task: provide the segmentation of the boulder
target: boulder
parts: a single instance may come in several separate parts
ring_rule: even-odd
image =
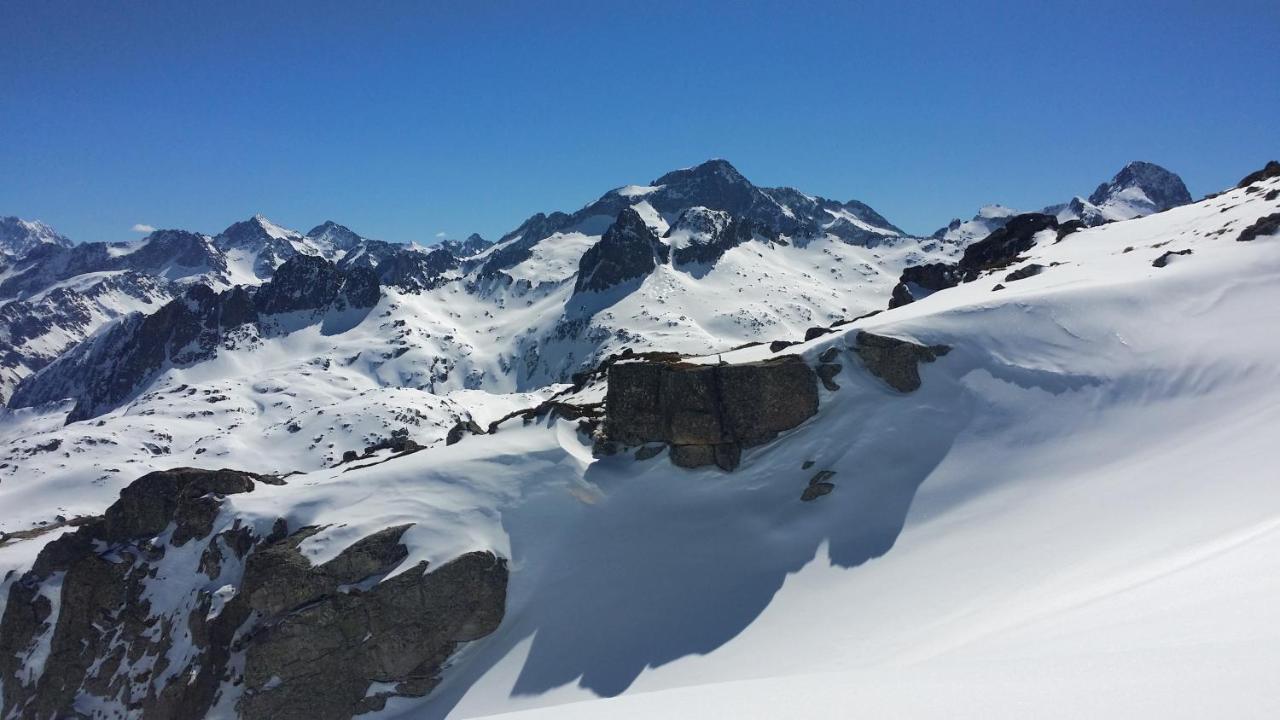
[[[826,389],[830,391],[840,390],[840,386],[834,382],[834,377],[842,371],[842,365],[833,363],[823,363],[818,366],[816,373],[819,378]]]
[[[713,463],[729,471],[737,466],[742,448],[764,443],[783,431],[794,427],[817,412],[818,402],[816,375],[800,356],[788,355],[759,362],[739,364],[703,365],[666,362],[621,362],[610,367],[605,405],[604,439],[630,446],[659,442],[672,445],[671,460],[681,467],[696,467]]]
[[[932,362],[949,351],[950,347],[943,345],[925,346],[894,338],[872,334],[865,331],[859,331],[854,351],[871,373],[885,381],[889,386],[902,393],[911,392],[919,388],[921,384],[918,368],[919,362]]]
[[[1006,275],[1004,279],[1005,282],[1012,282],[1032,277],[1041,273],[1046,267],[1036,263],[1030,263]]]
[[[1152,266],[1158,268],[1166,267],[1175,257],[1192,254],[1192,249],[1185,249],[1178,251],[1167,251],[1161,255],[1152,262]]]
[[[1280,211],[1260,218],[1249,226],[1244,229],[1237,238],[1237,241],[1246,242],[1252,241],[1260,237],[1274,235],[1280,232]]]

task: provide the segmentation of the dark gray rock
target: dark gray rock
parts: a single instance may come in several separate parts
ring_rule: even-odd
[[[1263,168],[1248,175],[1238,183],[1237,188],[1243,188],[1257,182],[1276,177],[1280,177],[1280,162],[1273,160],[1267,163]]]
[[[619,212],[616,222],[604,233],[601,239],[581,257],[574,293],[605,290],[628,281],[647,276],[658,264],[668,261],[668,248],[660,242],[636,211],[628,207]]]
[[[826,389],[830,391],[838,391],[840,387],[833,379],[842,371],[842,365],[831,363],[823,363],[818,366],[816,372],[817,375]]]
[[[45,546],[30,571],[12,585],[0,629],[0,679],[5,689],[0,715],[7,717],[68,717],[76,697],[82,693],[121,700],[135,716],[146,718],[203,717],[212,703],[230,657],[232,635],[247,617],[248,607],[233,599],[218,613],[210,613],[211,595],[191,587],[194,606],[185,618],[153,616],[144,592],[156,571],[151,563],[163,555],[166,546],[154,546],[153,536],[174,524],[173,545],[207,538],[222,495],[252,491],[255,475],[233,471],[206,471],[188,468],[149,474],[128,486],[102,519],[86,523]],[[158,657],[154,672],[164,672],[176,635],[187,632],[195,649],[185,667],[175,668],[174,681],[160,687],[118,671],[148,655]],[[22,660],[38,638],[48,635],[49,651],[42,674],[34,679],[26,674]],[[62,573],[55,627],[48,626],[55,609],[40,589],[58,572]],[[217,536],[230,553],[245,553],[243,531],[234,530]],[[202,570],[220,564],[221,550],[211,552],[213,537],[199,558]]]
[[[1280,213],[1274,213],[1262,217],[1244,229],[1237,238],[1237,241],[1246,242],[1252,241],[1260,237],[1274,235],[1280,232]]]
[[[365,697],[373,682],[396,682],[393,695],[424,696],[437,684],[440,669],[459,643],[478,639],[498,628],[505,610],[507,570],[505,561],[487,552],[470,552],[428,573],[424,562],[364,592],[356,590],[324,596],[270,622],[246,650],[244,675],[246,690],[238,708],[245,720],[268,718],[275,720],[346,720],[357,713],[379,708]]]
[[[728,470],[738,465],[741,448],[763,443],[815,414],[818,406],[816,374],[799,356],[789,355],[755,363],[704,365],[664,362],[631,362],[614,364],[609,370],[605,409],[604,435],[608,440],[630,446],[656,442],[672,444],[672,462],[690,468],[713,463]]]
[[[1030,263],[1006,275],[1004,279],[1005,282],[1012,282],[1032,277],[1041,273],[1046,267],[1035,263]]]
[[[1192,255],[1192,251],[1190,248],[1177,251],[1167,251],[1161,255],[1152,262],[1152,266],[1158,268],[1166,267],[1176,256]]]
[[[347,718],[378,707],[390,696],[424,695],[436,685],[440,668],[459,643],[478,639],[497,628],[505,611],[506,563],[488,552],[468,553],[429,572],[424,562],[393,578],[383,579],[408,556],[400,538],[408,525],[385,528],[358,541],[321,566],[312,566],[296,547],[319,528],[304,528],[290,535],[283,520],[277,520],[267,538],[256,537],[253,527],[236,519],[220,533],[212,533],[224,495],[251,491],[258,476],[246,472],[185,469],[148,474],[126,488],[102,518],[90,520],[45,546],[30,571],[11,585],[0,629],[0,680],[4,685],[0,716],[11,718],[73,717],[77,697],[109,698],[122,704],[131,718],[204,718],[226,682],[246,689],[237,710],[242,718]],[[40,676],[28,673],[26,655],[40,642],[48,643],[49,652]],[[158,608],[148,602],[158,584],[179,602]],[[181,563],[197,557],[195,583],[181,584],[188,575]],[[392,689],[368,697],[373,682],[391,683]],[[197,542],[196,553],[173,554],[167,550]],[[59,582],[56,608],[45,584]],[[217,605],[210,588],[226,582]],[[175,528],[167,543],[163,532]],[[152,669],[137,673],[139,663]]]
[[[1096,206],[1103,206],[1126,190],[1134,188],[1141,190],[1153,204],[1153,211],[1159,212],[1192,202],[1192,198],[1181,178],[1174,173],[1158,165],[1149,162],[1135,161],[1127,165],[1108,182],[1100,185],[1089,197],[1089,202]]]
[[[857,345],[853,350],[870,372],[883,380],[891,387],[900,392],[911,392],[919,388],[921,384],[918,368],[919,362],[931,362],[950,351],[949,347],[943,345],[925,346],[894,338],[876,335],[860,330],[856,338]]]
[[[801,500],[805,502],[809,502],[826,495],[834,490],[834,484],[829,482],[817,482],[809,484],[802,492]]]

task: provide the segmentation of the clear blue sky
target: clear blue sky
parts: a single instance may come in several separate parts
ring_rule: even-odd
[[[76,240],[129,240],[134,223],[214,232],[257,211],[302,231],[330,217],[366,235],[396,241],[431,241],[436,233],[500,235],[536,211],[574,210],[613,186],[643,181],[711,157],[726,157],[758,185],[788,185],[836,199],[862,199],[911,232],[925,233],[990,201],[1028,209],[1088,192],[1133,158],[1154,161],[1181,173],[1195,196],[1222,188],[1280,153],[1280,1],[931,3],[867,2],[332,2],[0,2],[0,213],[42,219]]]

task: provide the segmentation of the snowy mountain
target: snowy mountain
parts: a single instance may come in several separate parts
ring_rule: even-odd
[[[189,276],[169,262],[172,300],[107,323],[20,384],[0,427],[0,717],[256,718],[707,717],[1271,716],[1280,704],[1270,676],[1280,660],[1276,461],[1280,263],[1280,172],[1263,172],[1212,198],[1097,226],[1054,214],[987,211],[966,237],[909,238],[866,206],[755,186],[721,160],[608,192],[577,212],[537,214],[490,247],[481,240],[423,248],[370,241],[329,222],[304,235],[255,217],[201,242],[226,268]],[[1099,189],[1087,202],[1115,213],[1179,199],[1139,167]]]
[[[7,263],[25,256],[43,245],[67,248],[71,246],[71,242],[48,226],[38,221],[27,221],[11,216],[0,217],[0,263]]]
[[[1193,202],[1180,176],[1149,162],[1135,161],[1125,166],[1108,182],[1103,183],[1086,199],[1078,196],[1065,203],[1047,206],[1041,212],[1054,216],[1062,223],[1077,220],[1089,227],[1120,220],[1125,220],[1160,212]],[[984,206],[971,221],[952,220],[947,226],[935,231],[932,237],[952,243],[964,244],[982,238],[999,228],[1019,212],[999,205]]]

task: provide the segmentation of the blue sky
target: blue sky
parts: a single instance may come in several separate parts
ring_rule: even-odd
[[[757,2],[97,3],[5,2],[0,19],[0,213],[42,219],[76,240],[129,240],[135,223],[214,232],[257,211],[299,230],[332,218],[368,236],[401,242],[480,232],[493,239],[536,211],[574,210],[613,186],[653,179],[668,170],[723,156],[759,185],[787,185],[841,200],[862,199],[909,231],[925,233],[990,201],[1028,209],[1088,192],[1133,158],[1158,162],[1181,174],[1196,197],[1223,187],[1280,154],[1280,2],[1049,2],[1035,3]]]

